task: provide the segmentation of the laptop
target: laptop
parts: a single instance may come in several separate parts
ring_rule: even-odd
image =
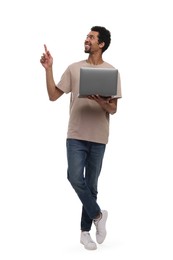
[[[114,68],[97,68],[85,67],[81,67],[80,70],[79,92],[78,98],[79,97],[85,97],[89,95],[99,95],[103,97],[105,97],[116,96],[117,92],[118,72],[118,70]]]

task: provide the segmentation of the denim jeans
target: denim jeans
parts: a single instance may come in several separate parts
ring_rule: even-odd
[[[68,164],[67,177],[82,203],[81,228],[82,231],[90,231],[93,219],[99,214],[101,210],[97,202],[97,196],[98,192],[97,188],[98,184],[98,178],[100,174],[102,166],[102,163],[106,146],[105,144],[96,143],[87,141],[72,139],[67,139],[66,146],[67,144],[67,158]]]

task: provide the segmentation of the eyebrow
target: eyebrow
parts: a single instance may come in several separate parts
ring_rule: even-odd
[[[96,37],[92,34],[88,34],[87,37],[94,38]]]

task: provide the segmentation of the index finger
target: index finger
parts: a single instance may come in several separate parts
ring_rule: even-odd
[[[44,44],[44,48],[46,53],[48,52],[47,46]]]

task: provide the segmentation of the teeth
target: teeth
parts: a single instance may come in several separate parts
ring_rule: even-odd
[[[88,49],[91,47],[89,45],[85,45],[85,48]]]

